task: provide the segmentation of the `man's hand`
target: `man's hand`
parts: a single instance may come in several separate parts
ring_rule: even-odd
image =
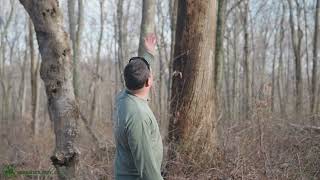
[[[151,33],[147,35],[144,39],[144,44],[147,51],[153,55],[155,54],[155,48],[157,39],[155,34],[153,33]]]

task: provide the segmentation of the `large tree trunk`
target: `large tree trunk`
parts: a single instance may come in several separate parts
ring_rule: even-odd
[[[54,153],[51,157],[52,163],[56,167],[59,179],[76,179],[76,167],[78,160],[79,152],[77,151],[75,143],[78,136],[77,123],[79,119],[79,109],[75,99],[72,83],[72,58],[68,35],[63,28],[63,19],[61,11],[60,12],[58,1],[54,0],[19,0],[30,16],[33,22],[42,59],[40,74],[45,86],[48,102],[49,115],[54,124],[54,132],[56,136],[56,145]]]
[[[215,149],[217,143],[216,134],[216,126],[217,122],[215,116],[215,110],[213,76],[214,69],[215,43],[216,19],[216,0],[179,0],[178,5],[178,14],[174,55],[173,68],[173,75],[171,101],[171,113],[169,129],[169,138],[173,145],[172,148],[179,146],[183,146],[181,149],[192,157],[202,157],[213,158],[212,153]],[[173,148],[171,152],[175,151]]]
[[[320,0],[317,0],[315,16],[314,36],[313,53],[313,57],[312,76],[312,82],[310,107],[311,111],[311,113],[315,113],[316,111],[316,107],[315,103],[317,102],[317,85],[317,68],[318,58],[319,34],[318,34],[320,30],[319,28],[320,14]]]
[[[142,15],[140,34],[140,39],[139,44],[138,55],[141,56],[145,53],[146,50],[144,46],[144,38],[145,38],[147,34],[154,33],[155,27],[155,11],[156,9],[155,0],[143,0]]]

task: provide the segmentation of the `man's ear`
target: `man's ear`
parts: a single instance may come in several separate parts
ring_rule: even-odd
[[[149,78],[146,80],[145,87],[149,87],[150,85],[150,79]]]
[[[152,86],[151,77],[149,77],[146,82],[145,85],[145,87],[148,87]]]

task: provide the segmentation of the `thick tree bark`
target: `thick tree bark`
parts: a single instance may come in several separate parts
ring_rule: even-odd
[[[216,14],[216,0],[179,0],[178,5],[178,13],[174,57],[176,57],[173,62],[173,75],[171,101],[171,115],[169,127],[169,140],[173,144],[172,148],[176,147],[175,143],[184,147],[182,149],[191,156],[199,156],[213,158],[212,153],[217,145],[216,132],[216,126],[214,94],[213,76],[215,48]]]
[[[140,30],[140,37],[138,53],[139,56],[142,56],[146,50],[144,46],[144,38],[145,38],[147,34],[154,33],[155,27],[155,13],[156,9],[155,0],[143,0],[142,15],[141,25]]]
[[[72,58],[68,35],[63,28],[63,19],[61,11],[60,12],[58,1],[54,0],[19,0],[30,16],[33,22],[42,59],[40,74],[45,86],[48,102],[49,115],[54,124],[54,132],[56,136],[56,145],[54,153],[51,157],[54,166],[56,167],[59,179],[76,179],[76,167],[78,160],[79,153],[76,148],[76,141],[78,134],[77,124],[79,119],[79,109],[75,99],[72,83]]]
[[[319,35],[320,27],[319,29],[320,13],[320,0],[317,0],[315,16],[314,36],[313,51],[313,57],[312,76],[312,85],[311,92],[310,107],[311,113],[316,113],[316,107],[315,103],[317,102],[317,90],[318,84],[317,80],[318,56],[319,39]]]

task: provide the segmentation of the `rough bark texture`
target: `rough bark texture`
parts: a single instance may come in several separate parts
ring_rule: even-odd
[[[155,25],[155,12],[156,8],[155,4],[155,0],[143,0],[142,15],[141,27],[140,36],[139,46],[138,53],[139,56],[142,56],[146,50],[144,46],[144,38],[145,38],[147,34],[154,33]]]
[[[214,95],[213,76],[215,48],[216,6],[216,0],[179,0],[178,5],[178,14],[174,55],[173,68],[171,103],[171,115],[169,129],[169,138],[172,143],[174,148],[176,144],[183,146],[182,150],[193,156],[201,156],[205,154],[212,158],[212,153],[216,144],[216,121],[214,109]]]
[[[51,157],[54,166],[56,167],[59,179],[76,179],[76,165],[78,161],[79,152],[77,151],[75,143],[78,136],[77,124],[79,117],[79,111],[78,106],[76,103],[72,83],[72,59],[68,35],[63,28],[63,19],[61,11],[60,12],[58,1],[54,0],[20,0],[20,1],[30,16],[33,22],[42,59],[40,71],[40,75],[44,83],[48,100],[48,105],[49,115],[54,124],[54,132],[56,136],[56,147],[54,153]]]

